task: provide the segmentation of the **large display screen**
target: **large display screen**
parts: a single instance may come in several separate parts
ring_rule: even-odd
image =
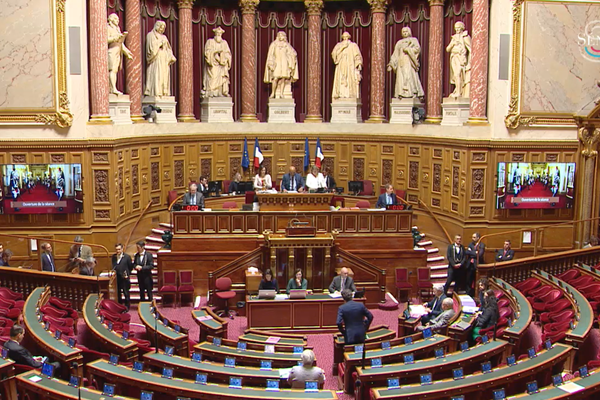
[[[526,209],[569,208],[574,207],[575,163],[532,162],[532,163],[517,162],[508,163],[500,162],[498,166],[497,197],[496,208],[501,209]]]
[[[11,164],[9,165],[2,165],[0,169],[1,173],[0,213],[7,214],[18,214],[79,213],[83,212],[83,202],[81,164]]]

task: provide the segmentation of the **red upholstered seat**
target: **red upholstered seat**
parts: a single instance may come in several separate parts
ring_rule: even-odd
[[[503,307],[499,309],[499,318],[507,318],[512,317],[513,311],[511,308],[507,307]]]
[[[225,193],[229,193],[229,187],[232,181],[233,180],[223,180],[222,185],[222,192]]]
[[[100,309],[99,314],[103,316],[107,319],[113,322],[118,322],[129,323],[131,319],[131,314],[127,313],[120,314],[112,312],[106,309]]]
[[[103,299],[100,304],[100,307],[107,310],[112,312],[121,314],[123,313],[127,313],[127,309],[126,306],[119,304],[119,303],[109,299]]]
[[[359,194],[359,195],[366,196],[373,196],[374,194],[374,186],[372,181],[370,180],[362,180],[363,184],[363,189]]]
[[[177,191],[175,190],[170,190],[168,193],[168,206],[169,206],[177,199],[178,195]]]
[[[164,270],[162,273],[162,285],[159,289],[159,293],[160,293],[162,297],[162,302],[164,306],[165,303],[166,296],[173,296],[173,304],[177,303],[176,302],[177,290],[177,272],[174,270]]]
[[[498,306],[499,310],[500,308],[509,307],[510,303],[509,299],[503,298],[499,300],[498,301]]]
[[[194,295],[194,291],[195,289],[193,285],[193,270],[178,270],[179,280],[179,285],[177,291],[179,298],[179,303],[181,304],[183,303],[182,298],[185,294],[190,296],[190,303],[193,303]]]
[[[396,284],[398,300],[400,300],[401,296],[401,292],[408,292],[412,291],[413,287],[408,281],[408,268],[396,268],[395,270],[396,280]]]
[[[580,276],[580,271],[574,268],[572,268],[560,274],[555,276],[559,279],[568,282]]]
[[[580,276],[579,278],[573,279],[568,283],[576,288],[577,288],[586,286],[594,282],[594,278],[590,276],[586,275],[584,276]]]
[[[48,315],[57,318],[65,318],[69,316],[68,312],[64,310],[60,310],[54,307],[47,305],[43,306],[40,310],[43,314]]]
[[[228,277],[221,277],[216,280],[215,285],[216,292],[214,293],[215,297],[225,303],[224,312],[227,314],[229,311],[229,300],[235,297],[236,295],[235,291],[230,290],[232,285],[232,280]]]
[[[223,203],[223,209],[234,209],[238,208],[238,206],[236,202],[234,201],[227,201]]]
[[[255,195],[255,192],[253,191],[246,191],[245,194],[245,204],[253,204]]]
[[[43,320],[44,322],[48,321],[52,325],[59,326],[72,327],[74,323],[74,320],[70,318],[58,318],[47,315],[43,315]]]
[[[523,295],[527,296],[530,291],[536,288],[541,285],[541,281],[539,279],[535,278],[530,278],[526,280],[515,285],[516,289],[520,291]]]
[[[16,308],[16,302],[12,300],[4,298],[0,298],[0,307],[11,309]],[[22,308],[19,308],[19,310],[22,310]]]
[[[360,208],[361,209],[367,209],[371,207],[371,206],[370,202],[365,200],[361,200],[356,203],[356,207]]]
[[[58,297],[50,297],[48,303],[52,306],[59,309],[67,311],[69,313],[69,317],[76,319],[78,318],[78,312],[72,308],[71,302],[57,298]]]
[[[3,317],[0,317],[0,326],[3,327],[11,327],[14,325],[14,321],[11,319]]]
[[[23,294],[16,292],[4,287],[0,287],[0,297],[9,298],[7,299],[15,300],[13,301],[23,300]]]
[[[565,332],[569,329],[571,321],[564,321],[560,322],[554,322],[546,324],[543,327],[543,332],[545,333],[558,332]]]
[[[0,316],[8,318],[14,320],[18,319],[21,314],[21,310],[15,308],[7,309],[9,308],[0,307]]]

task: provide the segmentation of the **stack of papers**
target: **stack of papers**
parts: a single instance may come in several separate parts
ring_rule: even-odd
[[[279,337],[274,337],[270,336],[265,342],[267,343],[274,344],[278,343],[281,338]]]
[[[196,318],[199,320],[197,321],[201,321],[212,320],[213,318],[213,317],[209,315],[205,315],[207,316],[203,316]]]
[[[275,300],[285,300],[289,298],[290,297],[286,294],[276,294],[275,296]]]
[[[410,305],[410,310],[409,310],[411,318],[417,318],[422,316],[428,314],[428,313],[423,305]]]
[[[459,295],[462,305],[462,311],[465,313],[472,314],[478,311],[479,309],[472,297],[471,297],[467,295]]]
[[[331,293],[328,295],[332,298],[341,298],[342,296],[340,292],[333,292],[335,293]]]

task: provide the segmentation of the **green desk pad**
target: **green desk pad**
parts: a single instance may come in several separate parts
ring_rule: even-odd
[[[11,365],[16,363],[10,359],[4,359],[0,358],[0,369],[6,367]]]
[[[425,349],[429,347],[434,348],[435,344],[442,345],[446,343],[451,339],[445,336],[435,334],[431,338],[415,341],[410,345],[403,344],[386,349],[367,350],[364,357],[367,359],[392,356],[413,352]],[[362,360],[362,353],[348,353],[347,351],[344,355],[345,360],[352,361],[358,361]]]
[[[525,398],[533,400],[545,400],[558,398],[562,396],[571,396],[568,392],[552,386],[553,387],[540,388],[540,392],[531,395],[525,394],[514,396],[510,396],[509,399],[516,398]],[[567,382],[572,382],[584,387],[587,388],[600,385],[600,373],[595,373],[592,370],[589,377],[583,378],[575,378]],[[575,393],[576,395],[580,395],[586,391],[584,390]]]
[[[385,328],[381,328],[367,333],[366,338],[366,339],[376,341],[378,338],[383,337],[393,332],[395,336],[395,331]],[[336,343],[343,344],[344,344],[345,340],[343,336],[344,335],[340,335],[336,337]]]
[[[211,318],[207,320],[199,321],[200,323],[208,326],[213,329],[218,329],[222,327],[223,325],[212,317],[212,315],[203,310],[193,310],[192,313],[193,318],[197,320],[201,317],[210,316]]]
[[[280,340],[276,343],[267,343],[266,340],[272,336],[265,335],[261,335],[253,333],[247,333],[240,336],[238,340],[241,341],[249,341],[249,342],[265,344],[265,345],[272,344],[276,346],[306,346],[306,342],[302,339],[298,338],[292,338],[280,337]],[[272,337],[278,337],[275,333]]]
[[[187,336],[186,334],[174,332],[176,331],[166,326],[160,321],[156,321],[156,326],[154,316],[150,309],[153,303],[147,302],[140,302],[138,308],[138,313],[141,319],[149,326],[154,329],[155,325],[159,334],[172,340],[176,340],[181,338]]]
[[[381,398],[391,399],[400,396],[416,395],[434,392],[440,392],[453,391],[460,387],[483,387],[496,381],[518,373],[521,375],[525,373],[533,367],[547,363],[564,353],[570,351],[573,347],[557,343],[549,350],[544,350],[538,354],[536,358],[518,361],[517,364],[511,367],[505,366],[500,368],[496,368],[490,373],[485,374],[477,373],[471,375],[467,375],[459,382],[452,380],[435,381],[432,385],[406,385],[396,389],[378,388],[370,389]]]
[[[516,300],[516,301],[520,306],[519,317],[513,321],[513,326],[505,329],[505,332],[511,332],[516,334],[520,334],[524,332],[528,327],[532,317],[531,308],[528,301],[524,295],[518,290],[503,280],[499,278],[493,278],[499,286],[504,287]]]
[[[38,316],[36,313],[37,303],[44,291],[43,286],[35,289],[29,296],[24,304],[23,317],[27,322],[32,332],[28,332],[28,334],[33,334],[45,343],[45,344],[64,356],[69,356],[82,352],[78,349],[68,347],[67,344],[54,338],[53,333],[44,329],[44,325],[38,321]]]
[[[98,294],[90,294],[86,300],[83,309],[83,313],[86,324],[94,329],[108,341],[121,348],[125,348],[133,344],[133,341],[124,339],[115,332],[108,329],[108,327],[101,323],[99,317],[96,316],[96,303],[98,299]]]
[[[156,385],[165,387],[165,391],[161,393],[173,394],[167,390],[170,388],[188,392],[194,392],[198,395],[209,396],[227,396],[241,398],[268,399],[337,399],[335,392],[322,390],[315,392],[304,393],[304,391],[289,389],[282,389],[278,392],[270,391],[260,388],[243,387],[240,389],[229,388],[228,386],[216,384],[200,385],[191,380],[185,379],[166,379],[157,374],[146,372],[141,373],[133,371],[129,368],[117,365],[112,365],[103,360],[98,360],[88,364],[90,371],[94,375],[94,368],[108,375],[129,380],[129,384],[133,386],[138,386],[145,383],[150,383]]]
[[[271,353],[265,353],[264,351],[248,350],[243,351],[233,347],[225,346],[217,346],[208,342],[203,342],[196,345],[194,348],[198,350],[204,350],[208,352],[220,354],[226,356],[242,356],[247,359],[251,358],[261,360],[269,359],[272,360],[287,360],[294,363],[301,360],[301,353],[296,354],[279,352]]]

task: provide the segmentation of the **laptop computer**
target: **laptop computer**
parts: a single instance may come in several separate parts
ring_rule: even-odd
[[[305,289],[291,289],[290,291],[289,298],[292,299],[305,299],[307,295],[307,290]]]
[[[276,291],[274,290],[259,290],[259,291],[258,295],[259,299],[274,299],[276,294]]]

